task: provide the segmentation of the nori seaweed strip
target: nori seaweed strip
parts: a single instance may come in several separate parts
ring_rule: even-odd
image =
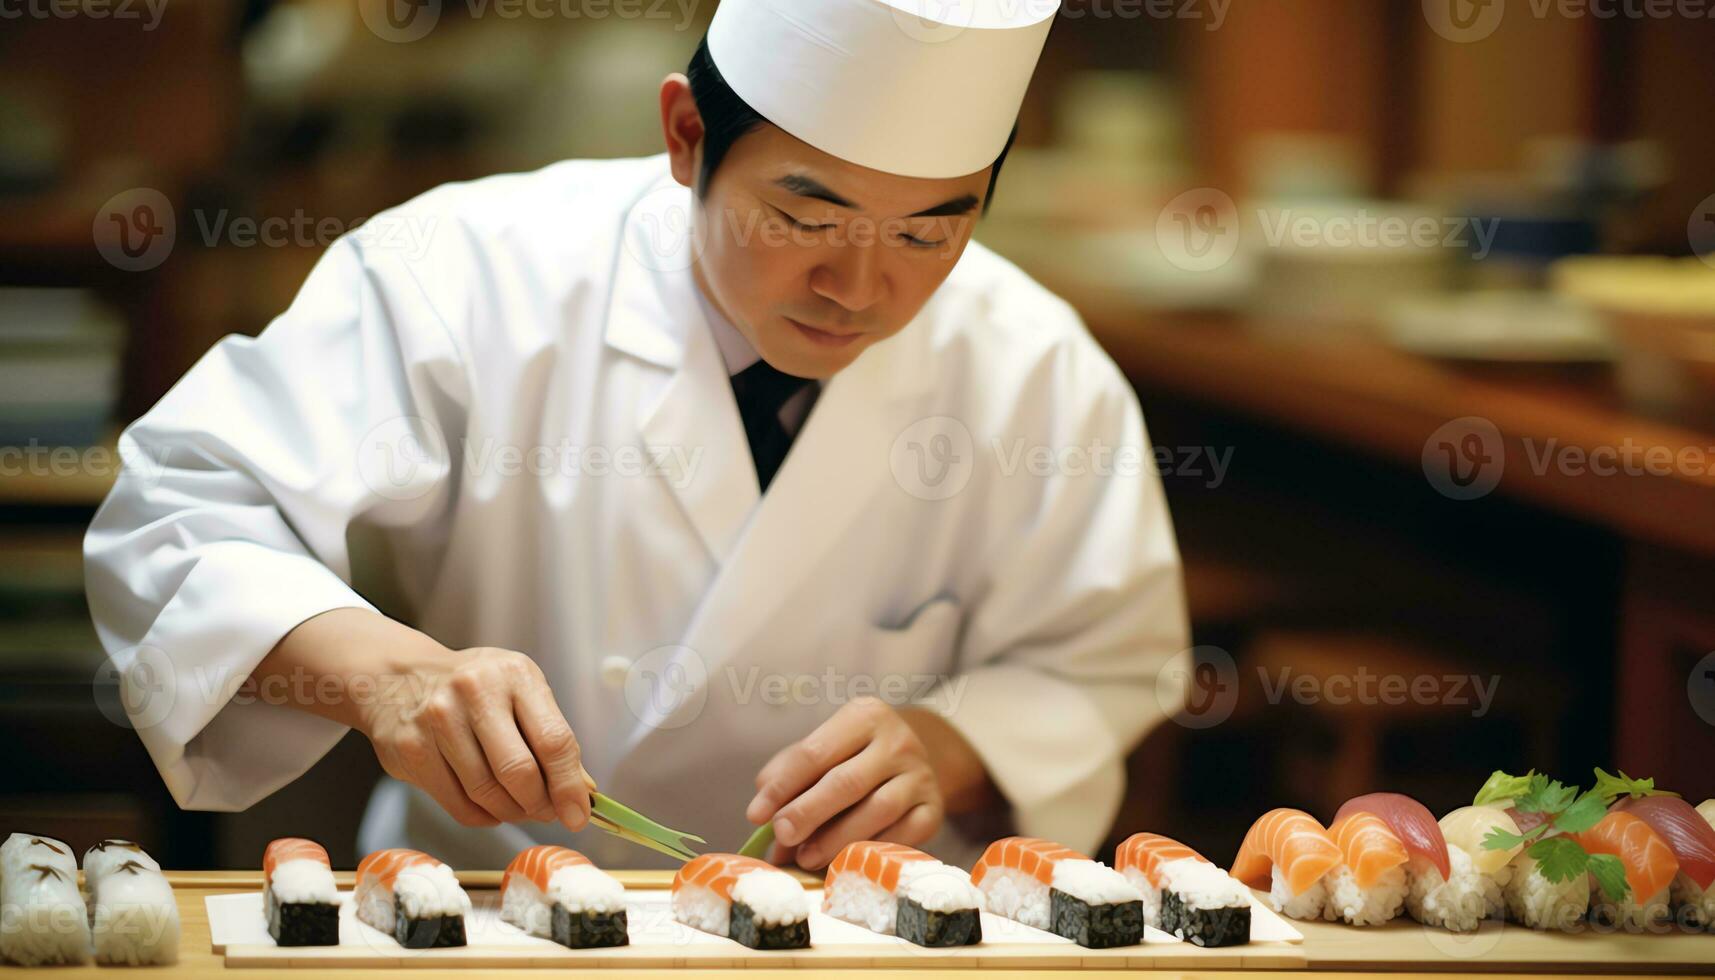
[[[1143,934],[1144,926],[1141,901],[1133,901],[1092,906],[1057,889],[1050,889],[1051,931],[1086,948],[1100,949],[1137,944]]]

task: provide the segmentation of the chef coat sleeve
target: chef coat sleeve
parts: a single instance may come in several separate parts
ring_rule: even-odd
[[[375,608],[352,588],[346,532],[356,520],[395,529],[430,519],[446,498],[448,416],[461,395],[464,363],[451,336],[397,253],[368,256],[359,241],[349,236],[329,248],[290,307],[257,337],[229,336],[216,343],[154,407],[126,428],[120,437],[121,472],[84,538],[86,582],[91,613],[129,717],[178,804],[186,809],[242,810],[304,773],[342,737],[347,728],[280,702],[319,695],[313,683],[240,694],[239,685],[283,636],[306,619],[338,607]]]
[[[1035,417],[1050,416],[1045,430],[1023,421],[1019,430],[1033,443],[1044,430],[1058,462],[1046,477],[1025,467],[989,475],[1000,484],[991,498],[1020,509],[1017,532],[991,542],[990,580],[968,609],[957,675],[941,683],[929,704],[967,739],[1010,804],[1018,831],[1089,851],[1100,846],[1116,815],[1125,790],[1124,759],[1148,731],[1179,708],[1179,687],[1165,681],[1184,676],[1189,634],[1178,550],[1141,410],[1132,387],[1104,353],[1088,338],[1067,347],[1017,398]],[[1105,463],[1102,448],[1114,451]]]

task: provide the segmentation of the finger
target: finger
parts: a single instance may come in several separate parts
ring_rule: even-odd
[[[584,769],[581,759],[581,748],[546,682],[529,686],[517,695],[514,706],[518,722],[540,766],[553,812],[571,831],[581,830],[588,823],[591,807],[590,794],[596,790],[595,782]]]
[[[856,804],[827,822],[797,849],[798,864],[808,870],[815,870],[827,864],[847,845],[859,841],[875,839],[876,835],[892,826],[919,802],[924,802],[926,795],[919,780],[912,775],[902,774],[892,778],[869,794]]]
[[[416,784],[427,793],[461,825],[472,827],[496,827],[500,821],[470,798],[439,751],[433,751],[413,772]]]
[[[793,863],[797,849],[777,843],[773,845],[769,862],[776,867],[786,867]]]
[[[944,820],[944,809],[933,802],[923,802],[913,807],[893,825],[878,834],[872,839],[914,846],[921,844],[929,840],[939,832]]]
[[[797,845],[803,843],[825,823],[862,800],[896,773],[895,764],[882,749],[872,744],[868,749],[827,771],[814,785],[781,808],[773,820],[777,838],[786,844]]]
[[[530,819],[553,821],[555,817],[542,772],[534,755],[521,734],[513,711],[503,708],[490,707],[474,712],[473,727],[491,771],[513,800]]]
[[[454,772],[468,797],[503,824],[518,822],[525,818],[525,813],[495,777],[484,752],[476,737],[465,724],[455,723],[434,725],[435,739],[443,757]]]
[[[834,767],[859,753],[869,741],[873,726],[863,713],[850,711],[849,707],[843,708],[804,738],[776,754],[761,770],[757,778],[758,792],[747,807],[746,816],[751,823],[759,824],[773,817],[784,803],[796,797]]]

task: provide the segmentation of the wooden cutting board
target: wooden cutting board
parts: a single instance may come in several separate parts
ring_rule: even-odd
[[[1715,975],[1715,934],[1635,934],[1587,927],[1584,933],[1541,932],[1513,923],[1489,922],[1472,934],[1458,935],[1403,919],[1384,926],[1359,928],[1335,923],[1293,922],[1305,937],[1303,946],[1310,968],[1350,970],[1406,970],[1462,973],[1508,971],[1548,973],[1609,972]]]

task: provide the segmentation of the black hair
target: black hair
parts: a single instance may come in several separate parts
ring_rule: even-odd
[[[697,194],[704,194],[718,166],[739,138],[769,121],[741,98],[727,83],[712,59],[705,36],[698,46],[687,69],[692,95],[704,126],[702,167],[698,176]],[[1017,136],[1016,123],[993,166],[988,190],[983,203],[983,215],[988,213],[1003,164]]]

